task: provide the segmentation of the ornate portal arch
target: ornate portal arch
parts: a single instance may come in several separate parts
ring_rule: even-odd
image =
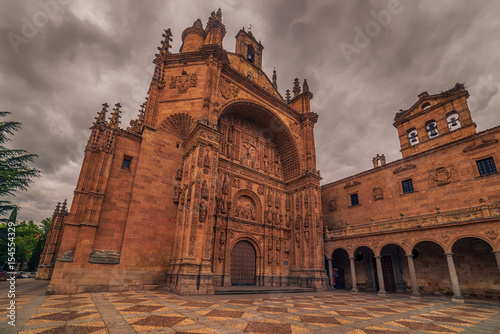
[[[298,147],[290,129],[284,121],[268,108],[252,100],[240,99],[223,105],[218,119],[219,123],[222,119],[230,117],[240,117],[251,120],[258,126],[258,132],[271,141],[276,144],[276,147],[281,157],[281,162],[283,170],[283,177],[285,181],[293,179],[301,175],[302,166],[300,160]],[[237,142],[232,142],[231,145],[237,145]]]

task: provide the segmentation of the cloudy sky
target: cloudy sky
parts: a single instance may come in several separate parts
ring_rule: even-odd
[[[164,29],[171,27],[174,37],[173,50],[179,50],[182,31],[200,17],[205,25],[211,11],[221,8],[227,32],[223,47],[234,52],[234,37],[240,28],[252,25],[253,35],[264,44],[263,67],[269,77],[276,66],[280,93],[291,87],[294,78],[307,79],[314,96],[311,108],[321,116],[316,128],[317,157],[324,184],[371,168],[373,155],[384,153],[390,162],[401,158],[397,133],[392,124],[395,112],[412,106],[420,92],[437,93],[453,87],[456,82],[464,82],[471,95],[469,102],[478,132],[500,124],[500,0],[439,0],[376,0],[285,1],[187,0],[111,1],[89,0],[2,0],[0,4],[0,109],[12,112],[10,119],[23,122],[23,126],[9,145],[40,155],[35,165],[45,173],[34,182],[28,191],[20,192],[11,200],[22,207],[19,218],[38,221],[52,214],[55,203],[66,198],[71,202],[91,124],[102,103],[122,103],[124,112],[122,126],[126,127],[144,100],[153,70],[152,60]]]

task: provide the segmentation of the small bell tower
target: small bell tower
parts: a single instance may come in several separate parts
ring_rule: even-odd
[[[256,40],[251,31],[246,32],[243,27],[236,36],[236,48],[235,52],[243,56],[245,60],[260,69],[262,68],[262,55],[263,47],[261,43]]]
[[[471,117],[467,102],[469,95],[463,84],[457,83],[454,87],[448,90],[437,94],[429,95],[426,91],[418,95],[418,100],[409,110],[401,110],[396,114],[394,124],[398,131],[403,158],[444,145],[453,141],[476,134],[476,126]]]

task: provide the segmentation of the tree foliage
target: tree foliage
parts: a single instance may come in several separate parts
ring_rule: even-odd
[[[40,226],[31,221],[23,221],[15,223],[15,237],[14,241],[15,245],[15,255],[16,265],[22,269],[25,263],[28,262],[27,265],[30,270],[35,270],[39,263],[41,254],[44,246],[51,220],[50,218],[47,218],[42,221]],[[8,224],[3,222],[0,226],[0,262],[3,266],[9,257],[7,250],[8,250]]]
[[[7,136],[12,135],[21,128],[21,123],[13,121],[0,121],[0,196],[13,196],[16,191],[22,190],[26,190],[34,177],[38,177],[41,172],[37,169],[29,166],[28,164],[33,162],[37,155],[28,153],[27,151],[19,149],[10,149],[5,147],[5,143],[11,140]],[[3,216],[15,208],[10,201],[0,200],[0,216]],[[5,117],[11,113],[4,111],[0,111],[0,118]]]

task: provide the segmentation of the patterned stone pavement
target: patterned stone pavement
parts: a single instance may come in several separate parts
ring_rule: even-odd
[[[20,291],[16,297],[19,303],[16,316],[16,327],[8,326],[6,317],[8,301],[4,285],[0,285],[0,299],[3,322],[0,326],[0,333],[43,334],[69,333],[88,334],[109,333],[113,334],[142,333],[294,333],[400,334],[407,333],[446,333],[483,334],[500,333],[500,305],[459,304],[439,299],[424,299],[417,300],[399,296],[379,297],[375,295],[362,293],[354,294],[338,291],[310,293],[290,293],[251,295],[232,295],[185,297],[161,291],[139,291],[90,293],[67,296],[45,296],[40,281],[32,281],[40,286],[33,290]]]

